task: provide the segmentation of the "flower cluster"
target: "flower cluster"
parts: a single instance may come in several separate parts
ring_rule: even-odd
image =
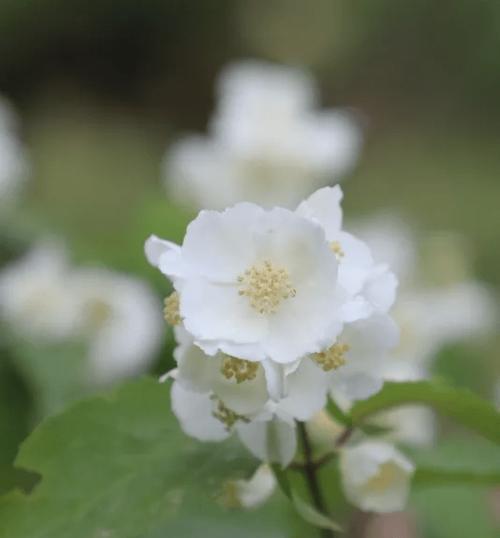
[[[71,267],[65,250],[58,242],[46,241],[37,245],[21,259],[4,268],[0,274],[0,320],[9,325],[13,332],[23,338],[39,343],[52,343],[83,340],[88,350],[89,375],[93,381],[102,383],[139,372],[145,368],[155,356],[161,342],[162,323],[158,311],[159,307],[155,296],[145,284],[137,279],[100,268]]]
[[[266,210],[249,203],[240,203],[221,212],[203,210],[188,227],[182,247],[153,236],[146,241],[145,250],[149,262],[172,280],[175,290],[165,303],[165,317],[173,325],[178,344],[175,353],[177,368],[168,375],[173,378],[172,406],[185,432],[201,440],[212,441],[222,440],[235,432],[251,452],[263,460],[287,465],[296,453],[295,421],[307,421],[324,408],[329,393],[354,400],[367,397],[380,389],[382,382],[379,372],[381,360],[398,341],[398,330],[388,312],[394,301],[397,282],[387,265],[375,263],[368,246],[342,228],[341,189],[336,186],[322,188],[300,204],[295,211],[281,208]]]
[[[351,169],[357,158],[361,142],[360,129],[347,111],[337,109],[317,111],[318,93],[313,78],[306,71],[255,61],[247,61],[231,65],[222,72],[218,81],[217,108],[209,126],[209,137],[191,136],[181,140],[170,147],[165,157],[164,174],[166,187],[171,195],[182,203],[199,208],[221,209],[241,201],[251,201],[268,208],[277,204],[292,208],[307,194],[317,188],[337,181]]]

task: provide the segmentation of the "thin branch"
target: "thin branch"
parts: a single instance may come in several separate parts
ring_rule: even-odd
[[[301,422],[297,423],[299,434],[301,438],[303,449],[305,462],[303,466],[303,470],[314,505],[321,513],[326,514],[326,507],[323,499],[316,472],[316,466],[313,458],[312,449],[305,423]],[[330,529],[321,529],[321,536],[324,538],[334,538],[334,533]]]

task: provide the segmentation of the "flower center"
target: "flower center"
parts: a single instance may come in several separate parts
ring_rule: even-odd
[[[180,315],[179,306],[179,296],[178,292],[174,291],[165,299],[164,304],[164,317],[168,324],[172,326],[175,326],[180,324],[182,320]]]
[[[237,384],[239,384],[245,381],[250,381],[256,378],[259,366],[260,363],[241,359],[227,355],[224,355],[221,366],[221,372],[226,379],[230,380],[234,378]]]
[[[391,462],[387,462],[380,465],[378,472],[366,483],[364,487],[367,491],[376,492],[380,492],[386,490],[397,478],[400,472],[398,468]]]
[[[282,301],[296,295],[296,291],[291,284],[289,273],[286,269],[273,265],[270,261],[266,261],[259,265],[253,265],[238,277],[239,289],[239,295],[248,297],[251,306],[261,314],[272,314],[276,312]]]
[[[237,422],[240,421],[247,423],[251,421],[243,416],[238,414],[225,406],[225,404],[214,396],[212,396],[212,399],[217,400],[217,405],[216,409],[211,414],[224,425],[227,431],[230,431]]]
[[[325,351],[313,354],[312,359],[326,372],[337,369],[346,363],[345,354],[349,350],[349,346],[346,344],[336,343]]]
[[[336,256],[338,260],[339,260],[345,256],[345,254],[342,248],[340,243],[337,241],[332,241],[330,244],[330,248]]]

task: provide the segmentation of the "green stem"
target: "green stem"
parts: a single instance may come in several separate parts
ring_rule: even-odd
[[[303,422],[297,422],[298,431],[301,439],[304,455],[304,464],[303,469],[306,480],[311,496],[313,502],[318,511],[326,515],[326,508],[317,476],[317,467],[314,462],[313,458],[312,449],[305,423]],[[328,529],[321,529],[321,534],[322,538],[334,538],[334,532]]]

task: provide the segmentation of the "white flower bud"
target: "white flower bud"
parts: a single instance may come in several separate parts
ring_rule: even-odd
[[[410,481],[414,471],[414,465],[392,445],[377,441],[367,441],[353,447],[347,447],[342,450],[340,457],[340,463],[341,477],[344,491],[349,501],[363,510],[377,512],[392,512],[401,510],[405,507],[409,493]]]

